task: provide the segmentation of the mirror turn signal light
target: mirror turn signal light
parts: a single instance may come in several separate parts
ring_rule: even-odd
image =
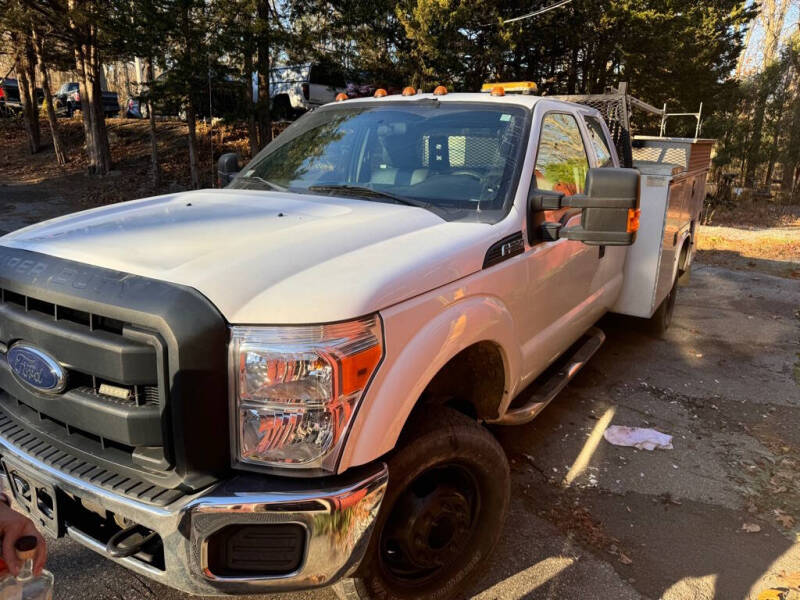
[[[416,90],[414,87],[408,86],[403,89],[402,94],[404,96],[412,96],[417,94]]]
[[[446,87],[442,85],[439,85],[434,89],[433,94],[436,95],[445,95],[449,92],[448,91]]]
[[[347,100],[348,98],[347,94],[342,92],[336,95],[335,100],[336,102]]]
[[[387,92],[384,88],[379,88],[375,91],[374,96],[376,98],[381,98],[387,96]]]
[[[637,209],[628,209],[627,228],[627,233],[634,233],[639,230],[641,209],[637,208]]]
[[[505,96],[505,90],[503,86],[496,86],[492,88],[491,92],[491,96]]]

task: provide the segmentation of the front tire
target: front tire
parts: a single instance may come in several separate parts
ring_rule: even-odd
[[[402,600],[416,598],[443,600],[453,598],[482,571],[499,539],[508,510],[510,494],[510,471],[505,453],[493,436],[475,420],[447,407],[431,407],[421,411],[410,421],[395,450],[388,460],[389,484],[365,557],[354,576],[336,583],[333,589],[341,600]]]

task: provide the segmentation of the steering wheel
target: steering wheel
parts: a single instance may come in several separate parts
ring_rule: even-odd
[[[462,169],[460,170],[452,171],[447,175],[456,176],[466,176],[471,177],[478,181],[482,181],[483,179],[482,175],[473,171]]]

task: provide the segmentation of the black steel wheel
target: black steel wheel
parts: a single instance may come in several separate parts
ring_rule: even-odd
[[[504,452],[492,435],[476,421],[450,408],[433,407],[423,410],[409,422],[396,451],[388,458],[389,484],[364,560],[354,577],[339,582],[334,588],[339,597],[351,600],[373,598],[389,599],[432,598],[440,600],[457,597],[462,589],[479,574],[499,539],[508,508],[510,492],[510,471]]]

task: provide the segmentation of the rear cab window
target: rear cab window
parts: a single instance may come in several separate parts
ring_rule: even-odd
[[[597,161],[597,167],[614,167],[611,149],[604,129],[599,119],[591,116],[584,117],[586,126],[589,134],[589,140],[594,150]]]

